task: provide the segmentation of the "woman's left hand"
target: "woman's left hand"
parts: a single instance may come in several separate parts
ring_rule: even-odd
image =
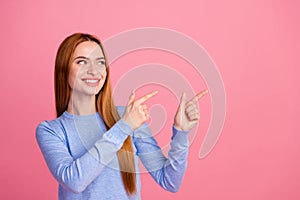
[[[208,90],[204,90],[202,91],[196,95],[189,101],[186,100],[186,95],[184,92],[182,95],[179,106],[174,119],[174,127],[179,130],[185,131],[189,131],[190,130],[197,124],[200,119],[200,115],[197,104],[198,100],[202,98],[204,95],[208,93]]]

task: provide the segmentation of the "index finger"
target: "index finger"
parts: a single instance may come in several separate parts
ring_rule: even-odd
[[[195,96],[192,100],[195,101],[197,101],[203,97],[204,95],[208,93],[208,90],[207,89],[202,91],[196,95]]]
[[[135,101],[136,103],[141,104],[145,102],[147,100],[154,96],[158,93],[158,91],[154,91],[152,92],[147,94],[140,98]]]

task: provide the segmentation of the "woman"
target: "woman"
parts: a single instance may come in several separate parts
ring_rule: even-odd
[[[135,92],[131,94],[126,107],[116,107],[113,103],[108,63],[101,42],[93,35],[77,33],[66,38],[59,47],[56,58],[55,67],[55,94],[57,119],[42,122],[37,128],[36,137],[47,164],[52,174],[59,183],[59,200],[72,199],[115,199],[140,199],[140,181],[138,165],[138,156],[154,179],[160,186],[169,191],[174,192],[178,191],[182,181],[186,167],[188,150],[188,132],[199,120],[200,116],[197,107],[197,102],[208,90],[203,91],[187,102],[184,93],[174,120],[172,140],[168,158],[163,155],[159,146],[152,136],[149,128],[145,122],[149,119],[148,110],[144,102],[156,95],[157,90],[135,100]]]

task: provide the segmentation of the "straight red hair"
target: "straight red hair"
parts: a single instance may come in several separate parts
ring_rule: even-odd
[[[56,112],[58,118],[67,109],[70,98],[71,92],[71,88],[68,81],[71,64],[72,57],[74,53],[77,46],[81,43],[87,41],[91,41],[97,43],[100,47],[104,55],[106,63],[106,67],[107,73],[106,80],[100,92],[96,96],[96,100],[95,104],[97,112],[99,112],[103,118],[107,129],[109,129],[120,119],[120,115],[118,113],[113,101],[112,95],[112,91],[110,81],[109,68],[106,55],[103,47],[99,39],[94,36],[89,34],[75,33],[66,38],[60,45],[56,56],[55,67],[55,92]],[[133,150],[133,146],[132,141],[130,136],[128,136],[120,150],[117,153],[122,178],[123,182],[126,192],[130,195],[136,193],[136,183],[135,164]]]

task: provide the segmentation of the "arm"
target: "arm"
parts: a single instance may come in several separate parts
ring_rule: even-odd
[[[79,193],[85,190],[85,189],[102,171],[106,165],[110,162],[114,155],[121,147],[126,138],[132,133],[132,129],[122,120],[119,120],[112,128],[105,132],[102,138],[97,141],[91,149],[79,158],[73,159],[68,150],[64,135],[60,126],[50,126],[49,122],[44,122],[39,125],[36,130],[36,138],[48,166],[55,179],[65,188],[75,193]]]
[[[151,135],[149,128],[147,126],[143,126],[139,128],[134,131],[134,139],[138,154],[144,165],[156,182],[165,189],[169,191],[174,192],[178,191],[182,181],[187,164],[188,145],[188,133],[198,122],[200,118],[200,114],[197,105],[197,101],[209,91],[204,90],[198,94],[190,101],[186,101],[186,96],[184,92],[182,96],[176,114],[174,118],[174,124],[172,128],[173,132],[170,151],[168,153],[168,159],[163,155],[160,148],[155,140]]]
[[[164,156],[161,149],[158,145],[155,139],[153,138],[149,128],[147,125],[143,125],[143,126],[134,131],[134,135],[133,136],[135,145],[137,150],[137,154],[140,158],[143,164],[148,171],[156,182],[163,188],[171,192],[177,192],[181,185],[187,165],[188,145],[189,147],[188,136],[188,131],[180,131],[173,127],[172,126],[173,134],[171,144],[171,148],[168,153],[168,159]]]

